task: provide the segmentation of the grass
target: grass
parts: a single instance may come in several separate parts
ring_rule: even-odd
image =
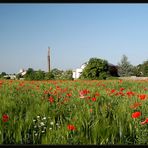
[[[147,136],[148,130],[147,122],[140,124],[144,121],[148,118],[147,112],[148,114],[147,107],[148,103],[147,99],[148,93],[148,89],[147,80],[143,81],[112,80],[82,80],[68,81],[64,80],[54,81],[34,81],[4,80],[0,80],[0,102],[1,106],[0,111],[0,143],[3,144],[83,144],[95,144],[99,145],[106,144],[148,144]],[[140,117],[132,118],[132,114],[137,111],[141,113]],[[7,121],[4,121],[4,115],[8,116]],[[135,106],[135,103],[140,103],[140,105]]]

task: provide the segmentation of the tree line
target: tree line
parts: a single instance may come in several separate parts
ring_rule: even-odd
[[[90,58],[86,66],[83,70],[81,74],[79,79],[101,80],[102,79],[114,79],[118,77],[122,77],[135,76],[140,77],[138,76],[148,77],[148,60],[144,61],[143,63],[136,66],[134,66],[128,61],[128,57],[125,55],[123,55],[120,62],[116,65],[111,64],[106,60],[98,58]],[[73,74],[72,70],[65,70],[67,71],[60,70],[56,68],[53,69],[49,72],[45,72],[41,70],[39,70],[35,71],[34,69],[30,68],[28,68],[27,72],[23,77],[20,73],[16,75],[17,79],[23,78],[26,80],[73,80],[72,76]],[[6,74],[7,73],[3,72],[0,74],[0,78],[3,78]]]

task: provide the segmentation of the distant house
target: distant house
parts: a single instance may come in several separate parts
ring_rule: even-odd
[[[73,79],[78,79],[80,76],[83,70],[86,66],[88,63],[87,61],[86,63],[82,64],[80,68],[78,68],[75,70],[73,70],[73,77],[72,75]],[[114,65],[110,63],[108,63],[109,72],[111,76],[114,76],[118,77],[118,73],[117,66]]]
[[[9,75],[5,75],[4,78],[7,79],[16,79],[16,75],[12,74],[7,74]]]
[[[18,74],[21,74],[19,75],[23,76],[28,72],[26,70],[22,69],[21,68]]]
[[[84,68],[86,67],[87,63],[83,63],[80,68],[78,68],[74,70],[73,71],[73,76],[72,74],[73,79],[78,79],[80,76]]]

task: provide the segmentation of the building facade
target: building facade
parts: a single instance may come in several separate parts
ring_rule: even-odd
[[[86,67],[87,63],[83,63],[85,64],[82,64],[80,68],[75,68],[77,69],[73,70],[73,76],[72,74],[73,79],[78,79],[80,76],[84,68]]]

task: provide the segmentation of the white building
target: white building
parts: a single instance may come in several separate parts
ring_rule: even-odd
[[[87,63],[83,63],[85,64],[82,64],[80,68],[78,68],[75,70],[73,70],[73,75],[71,76],[75,79],[78,79],[80,76],[84,68],[86,67]]]
[[[24,76],[25,75],[27,71],[23,69],[20,69],[19,73],[17,73],[22,75],[20,76]]]

